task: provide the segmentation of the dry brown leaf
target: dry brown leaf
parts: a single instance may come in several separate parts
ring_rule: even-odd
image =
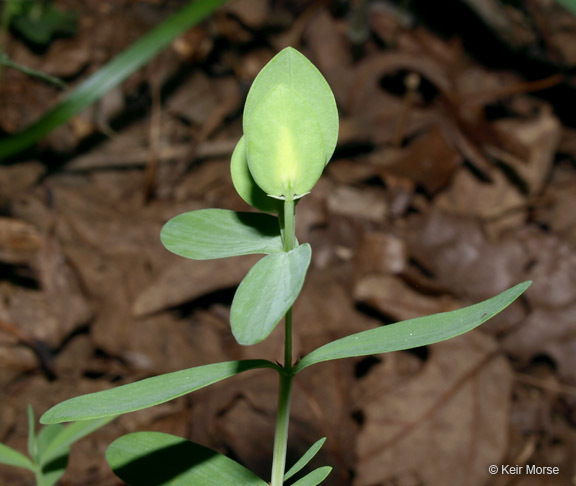
[[[397,177],[404,177],[423,187],[431,195],[435,194],[447,185],[455,171],[460,165],[462,157],[447,141],[445,137],[438,128],[432,128],[401,151],[395,159],[386,162],[380,172],[382,176],[391,175]]]
[[[305,36],[312,55],[311,57],[327,80],[333,92],[338,103],[344,103],[346,98],[353,73],[349,41],[347,34],[347,25],[336,21],[324,8],[315,17],[306,30]]]
[[[433,210],[430,214],[409,218],[407,241],[410,255],[432,275],[432,280],[439,288],[449,291],[459,297],[464,297],[474,300],[481,300],[491,297],[525,279],[525,269],[528,259],[524,246],[518,238],[510,237],[497,242],[491,242],[484,233],[479,222],[471,218],[446,214]]]
[[[354,296],[356,300],[373,308],[385,316],[397,321],[401,321],[432,314],[454,310],[461,307],[458,302],[447,296],[439,297],[430,297],[419,293],[409,286],[402,280],[396,276],[376,275],[369,275],[360,280],[356,285],[354,291]]]
[[[565,166],[557,167],[553,172],[551,182],[546,185],[542,197],[543,203],[541,208],[537,208],[536,219],[551,229],[555,234],[576,247],[576,211],[573,210],[576,206],[576,174],[570,166],[566,164]]]
[[[173,262],[159,277],[152,285],[146,288],[135,298],[132,308],[133,315],[142,316],[188,302],[209,293],[238,285],[248,271],[258,260],[260,256],[247,256],[233,259],[201,261],[184,260],[180,257],[174,256]]]
[[[466,216],[475,216],[488,224],[487,228],[492,236],[496,236],[509,229],[520,227],[527,219],[527,202],[520,192],[505,176],[499,169],[492,169],[485,172],[491,178],[491,182],[481,181],[466,168],[462,168],[457,173],[448,189],[440,194],[435,201],[435,206],[439,209],[448,213]]]
[[[339,186],[334,189],[328,197],[327,204],[329,212],[335,215],[368,220],[375,222],[384,222],[387,215],[387,203],[381,190],[368,188],[362,189],[344,186]]]
[[[406,268],[408,257],[405,241],[393,234],[379,231],[368,231],[362,234],[355,253],[356,276],[361,276],[373,273],[388,274],[397,274],[402,272]]]
[[[454,484],[461,486],[480,486],[489,478],[488,468],[489,464],[500,464],[506,452],[508,415],[511,383],[511,374],[508,362],[497,354],[495,341],[477,331],[431,347],[429,356],[422,369],[412,380],[392,388],[384,386],[386,371],[382,364],[374,366],[362,383],[357,398],[357,406],[361,408],[365,417],[356,448],[358,462],[354,486],[373,486],[393,479],[401,483],[409,478],[425,485]]]
[[[45,170],[44,166],[37,162],[23,162],[16,165],[10,166],[0,166],[0,206],[8,203],[13,198],[19,196],[34,186],[40,177],[44,174]]]
[[[525,363],[539,355],[546,355],[551,356],[556,364],[561,375],[566,379],[576,384],[576,362],[575,358],[576,342],[576,301],[568,306],[553,309],[538,307],[532,311],[519,327],[505,337],[502,342],[503,348],[510,354],[521,360]]]
[[[536,117],[528,121],[512,119],[506,119],[496,122],[496,126],[501,133],[514,138],[524,145],[528,151],[527,157],[523,160],[497,150],[493,154],[512,167],[525,184],[529,195],[533,196],[540,194],[545,184],[549,178],[561,135],[561,128],[560,121],[549,110],[545,110]]]
[[[43,242],[43,238],[35,227],[27,222],[12,218],[0,217],[0,261],[12,264],[31,264],[33,260],[38,254]]]

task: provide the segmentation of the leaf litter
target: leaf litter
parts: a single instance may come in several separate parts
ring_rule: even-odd
[[[297,377],[289,459],[294,460],[322,435],[329,438],[314,464],[336,466],[328,484],[348,486],[461,484],[499,486],[509,484],[488,474],[488,464],[559,465],[561,474],[548,484],[568,484],[574,474],[576,395],[576,253],[574,117],[566,107],[574,89],[573,79],[560,73],[574,67],[574,19],[553,2],[535,1],[525,8],[509,2],[455,1],[468,12],[460,25],[442,20],[425,8],[408,10],[391,2],[249,2],[234,0],[209,20],[185,34],[155,62],[41,144],[34,157],[0,168],[0,440],[25,451],[26,429],[23,407],[30,402],[39,413],[63,399],[168,371],[223,360],[281,356],[281,329],[255,348],[239,348],[230,336],[228,321],[232,293],[256,257],[197,263],[172,259],[157,238],[162,224],[176,213],[210,207],[248,210],[232,193],[227,161],[241,133],[241,106],[253,77],[280,47],[290,44],[303,49],[329,80],[342,115],[339,147],[316,191],[299,204],[298,236],[314,246],[310,277],[295,310],[294,352],[298,357],[335,338],[414,316],[453,309],[486,298],[526,278],[535,281],[525,297],[474,333],[427,348],[383,356],[326,363]],[[232,454],[265,477],[272,452],[261,447],[273,435],[276,380],[260,370],[151,410],[129,415],[76,446],[65,483],[76,486],[116,486],[102,459],[106,445],[123,432],[162,429]],[[78,38],[55,41],[44,54],[28,50],[17,38],[8,38],[13,60],[79,81],[168,13],[169,5],[144,0],[125,4],[68,1],[79,13]],[[56,100],[56,89],[6,69],[0,90],[3,101],[0,128],[10,134],[33,120]],[[2,467],[0,483],[23,486],[29,481]],[[488,46],[508,46],[489,59],[474,40],[482,37]],[[516,485],[542,484],[534,478],[519,477]]]

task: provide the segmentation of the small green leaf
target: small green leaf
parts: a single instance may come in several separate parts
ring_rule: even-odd
[[[259,103],[252,112],[245,131],[247,160],[251,174],[258,185],[268,195],[290,199],[303,195],[309,192],[319,179],[326,163],[326,150],[321,127],[314,113],[300,95],[282,82],[272,89]]]
[[[204,209],[181,214],[168,221],[161,230],[161,241],[168,250],[183,257],[198,260],[204,260],[259,253],[268,254],[283,251],[278,219],[270,215],[255,213],[241,212],[219,209]]]
[[[310,245],[304,244],[289,252],[269,255],[258,261],[248,273],[239,286],[233,300],[230,319],[233,334],[238,342],[243,345],[252,345],[264,340],[272,331],[294,302],[301,290],[311,258],[311,250]]]
[[[76,422],[65,427],[58,424],[49,425],[43,428],[39,438],[40,448],[40,463],[44,465],[52,461],[68,451],[70,446],[84,437],[107,424],[116,418],[115,416],[110,416],[93,420],[87,420]],[[42,437],[42,432],[52,427],[59,427],[58,432],[51,434],[50,440],[43,444]]]
[[[322,438],[312,445],[300,459],[285,473],[284,477],[284,481],[286,481],[301,470],[303,468],[311,461],[321,448],[325,442],[327,438]]]
[[[53,442],[65,428],[62,424],[52,424],[43,427],[40,431],[38,435],[38,463],[43,464],[49,461],[51,459],[46,456],[46,451],[50,446]]]
[[[486,301],[458,310],[413,319],[385,326],[355,334],[329,343],[315,350],[303,358],[293,369],[296,373],[311,365],[330,360],[383,353],[408,349],[431,344],[452,338],[469,331],[483,323],[500,312],[516,299],[530,286],[532,282],[528,281],[517,285]]]
[[[325,466],[317,469],[311,472],[299,480],[295,482],[292,486],[316,486],[320,484],[329,475],[333,467]]]
[[[245,486],[268,486],[265,482],[243,466],[229,458],[210,449],[178,437],[158,432],[137,432],[120,437],[109,446],[106,455],[109,465],[117,476],[128,484],[142,486],[226,486],[230,485]]]
[[[143,409],[163,403],[248,370],[260,368],[270,368],[277,369],[277,365],[265,360],[241,360],[207,365],[174,372],[161,375],[111,389],[74,398],[65,401],[53,407],[42,416],[40,421],[44,424],[93,419],[122,414]]]
[[[52,486],[61,478],[64,473],[68,463],[69,453],[69,447],[58,449],[58,453],[47,456],[46,452],[58,437],[66,428],[60,424],[52,424],[46,426],[41,429],[38,435],[38,462],[41,467],[41,473],[43,482],[41,486]]]
[[[33,409],[31,405],[28,405],[27,410],[28,432],[28,452],[30,456],[34,461],[38,461],[38,446],[36,434],[35,430],[36,426],[35,417]]]
[[[76,13],[69,11],[64,11],[60,10],[50,2],[44,6],[40,5],[40,10],[37,9],[39,5],[34,2],[27,11],[20,15],[16,15],[12,21],[14,28],[18,31],[29,41],[35,44],[42,45],[46,45],[57,35],[73,35],[76,31]]]
[[[283,205],[282,201],[269,197],[256,183],[250,172],[246,155],[246,149],[245,138],[243,135],[240,139],[232,155],[231,162],[231,175],[234,186],[237,192],[244,201],[255,208],[261,211],[269,213],[279,214],[282,209]]]
[[[325,165],[329,161],[335,149],[337,141],[339,124],[337,106],[332,92],[327,82],[315,66],[303,55],[295,49],[288,47],[279,52],[260,72],[254,81],[248,94],[244,110],[243,121],[245,134],[250,130],[253,112],[265,97],[279,84],[283,84],[299,95],[312,112],[320,127],[325,146]]]
[[[21,453],[1,443],[0,444],[0,463],[5,465],[18,467],[30,470],[31,471],[35,471],[35,467],[31,460],[27,457]]]

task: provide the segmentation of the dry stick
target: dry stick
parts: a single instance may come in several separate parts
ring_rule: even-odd
[[[517,373],[515,375],[515,379],[520,382],[531,386],[536,387],[549,392],[571,396],[576,397],[576,387],[571,386],[567,385],[554,383],[550,383],[542,379],[537,378],[527,374]]]
[[[526,82],[505,86],[491,90],[468,95],[466,97],[462,103],[476,105],[490,103],[513,95],[534,92],[544,90],[555,86],[564,81],[564,75],[560,74],[557,74],[535,81]]]

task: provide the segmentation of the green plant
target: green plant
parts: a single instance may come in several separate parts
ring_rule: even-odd
[[[40,46],[45,46],[55,37],[61,35],[68,36],[76,33],[76,13],[69,11],[63,11],[57,8],[52,1],[40,0],[7,0],[5,6],[5,13],[9,18],[9,23],[13,29],[19,33],[25,39],[32,44]]]
[[[244,200],[256,208],[272,214],[236,212],[219,209],[206,209],[184,213],[170,220],[162,229],[161,238],[166,248],[183,257],[201,260],[251,254],[266,254],[248,273],[237,289],[231,308],[231,327],[233,335],[241,345],[251,345],[265,340],[284,316],[285,353],[283,366],[264,360],[246,360],[212,364],[166,374],[98,393],[77,397],[57,405],[43,415],[42,422],[47,423],[92,419],[139,410],[176,398],[242,372],[266,367],[279,374],[279,390],[271,485],[278,486],[289,480],[311,460],[323,444],[322,438],[286,473],[285,468],[292,384],[295,376],[306,368],[325,361],[402,350],[434,343],[462,334],[478,326],[505,308],[528,288],[530,281],[520,284],[493,298],[460,310],[410,320],[355,334],[327,344],[294,362],[292,354],[292,306],[301,290],[311,258],[310,244],[297,242],[295,235],[295,203],[313,188],[335,149],[338,132],[338,116],[334,97],[324,78],[305,57],[293,49],[287,48],[278,54],[258,75],[248,95],[243,118],[244,134],[232,156],[231,173],[236,190]],[[205,447],[168,434],[141,432],[120,437],[107,450],[108,462],[117,475],[129,484],[206,486],[235,484],[262,486],[268,484],[234,461]],[[312,486],[322,483],[332,468],[319,467],[292,484],[300,486]]]
[[[20,132],[0,140],[0,161],[18,153],[26,149],[46,136],[102,97],[117,86],[149,61],[176,38],[188,29],[201,21],[228,0],[202,0],[193,2],[185,6],[140,38],[133,44],[115,57],[103,67],[89,77],[68,94],[53,108],[48,111],[38,120]]]
[[[94,420],[79,422],[66,426],[59,424],[48,425],[42,428],[37,435],[35,431],[35,419],[32,407],[28,406],[28,457],[12,448],[0,443],[0,464],[23,468],[34,474],[37,486],[53,486],[64,473],[67,465],[71,445],[96,430],[113,420],[115,416],[110,416]]]

